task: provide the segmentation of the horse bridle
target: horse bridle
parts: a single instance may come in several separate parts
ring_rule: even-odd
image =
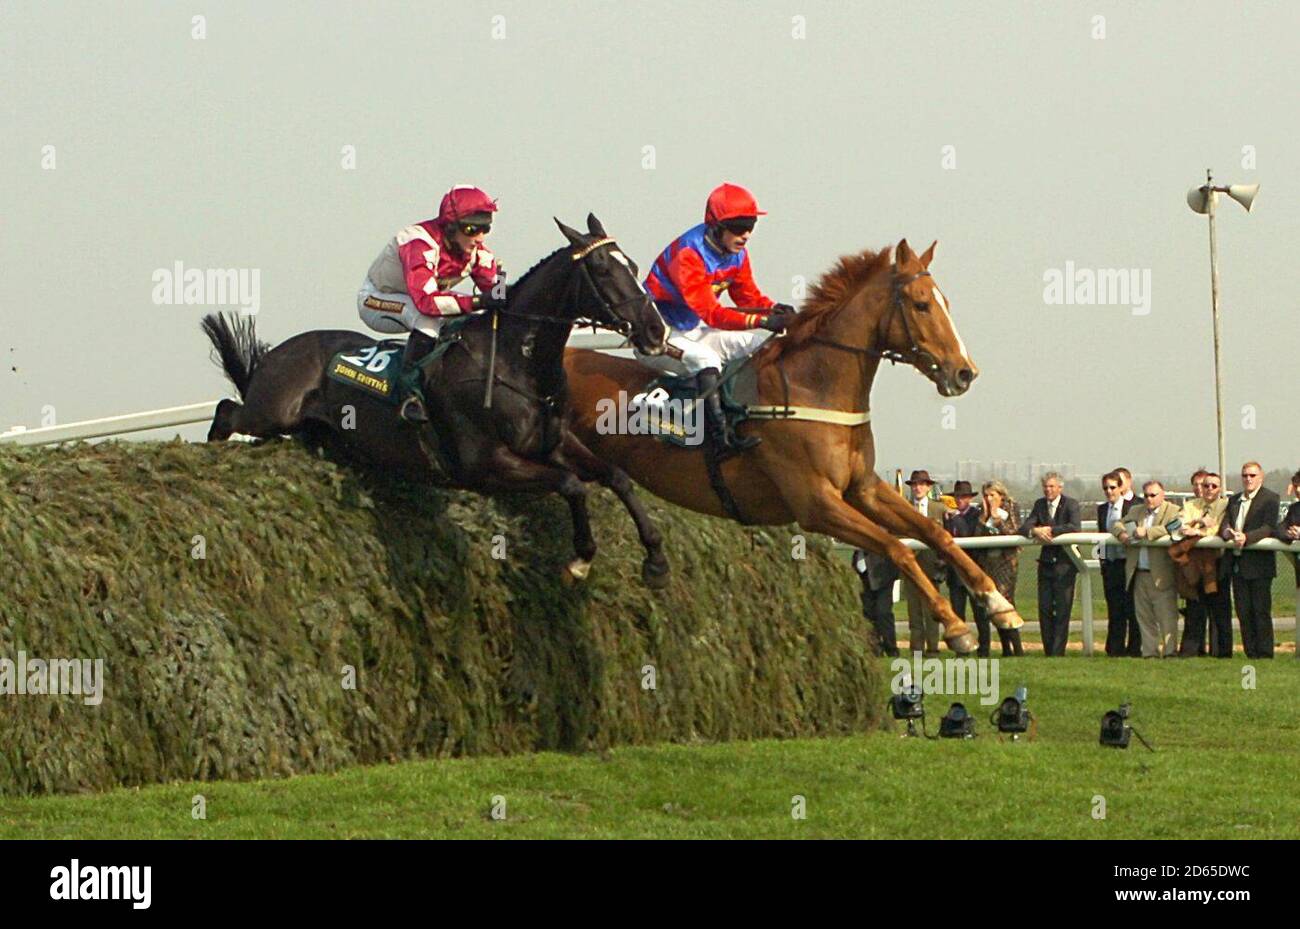
[[[498,322],[501,315],[542,323],[573,325],[578,323],[580,319],[537,315],[509,309],[501,305],[489,311],[493,314],[489,357],[486,368],[486,383],[483,407],[487,409],[492,407],[493,387],[497,382],[553,412],[561,401],[562,395],[538,396],[503,379],[495,373],[496,365]],[[614,238],[606,236],[587,244],[573,254],[570,258],[577,263],[605,316],[604,320],[593,318],[589,320],[593,329],[602,328],[613,330],[628,339],[632,332],[632,323],[620,317],[615,309],[631,301],[645,298],[645,293],[635,294],[623,300],[611,304],[606,300],[592,277],[585,259],[597,249],[615,242]],[[469,347],[462,342],[467,352]]]
[[[617,309],[624,305],[645,298],[645,293],[637,293],[613,303],[607,301],[596,284],[585,259],[596,250],[604,246],[615,244],[613,237],[602,237],[582,247],[571,256],[571,260],[579,264],[579,269],[595,297],[604,318],[589,318],[585,322],[579,318],[570,319],[561,317],[542,316],[501,308],[495,311],[501,314],[536,322],[584,326],[589,323],[593,329],[600,328],[611,330],[626,338],[630,337],[634,324],[618,315]]]
[[[903,288],[921,277],[931,277],[930,271],[922,271],[904,278],[896,277],[891,286],[891,302],[890,311],[883,315],[877,330],[877,342],[883,342],[895,312],[899,316],[910,347],[905,351],[851,346],[820,336],[813,336],[808,340],[843,350],[875,357],[895,363],[911,363],[928,375],[937,373],[940,368],[937,357],[921,348],[914,334],[904,302]]]

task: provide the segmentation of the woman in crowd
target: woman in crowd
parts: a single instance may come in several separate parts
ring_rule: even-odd
[[[1017,535],[1020,524],[1017,506],[1002,481],[992,480],[982,484],[981,520],[975,528],[975,536]],[[1018,569],[1019,547],[970,549],[969,553],[978,566],[993,580],[998,591],[1010,602],[1014,603]],[[988,657],[990,652],[990,619],[978,601],[972,601],[979,642],[977,654],[981,657]],[[1020,629],[998,629],[1003,657],[1023,655]]]

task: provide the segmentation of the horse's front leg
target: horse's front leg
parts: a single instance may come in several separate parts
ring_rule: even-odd
[[[1002,629],[1014,629],[1023,625],[1023,621],[1014,607],[997,589],[993,582],[936,522],[923,516],[906,500],[882,480],[877,478],[861,489],[846,495],[846,499],[856,509],[893,532],[924,542],[955,570],[974,600],[981,605],[995,625]]]
[[[921,568],[913,552],[886,531],[848,503],[837,489],[827,481],[813,486],[790,486],[784,494],[787,503],[802,528],[809,531],[823,533],[862,549],[888,557],[897,567],[901,575],[918,589],[927,602],[935,618],[944,628],[944,640],[956,654],[967,654],[975,650],[976,640],[969,627],[957,616],[946,598],[942,597]]]
[[[564,428],[562,445],[557,451],[558,460],[575,471],[582,480],[593,480],[608,488],[619,498],[634,521],[640,540],[646,552],[642,568],[643,581],[650,590],[666,588],[671,568],[662,550],[662,537],[639,498],[635,494],[631,480],[623,470],[602,460],[587,448],[569,429]]]
[[[489,464],[480,471],[489,475],[474,488],[490,492],[554,492],[564,497],[569,506],[573,524],[573,544],[576,557],[565,568],[565,581],[580,581],[587,577],[597,549],[586,506],[587,489],[575,473],[553,463],[535,461],[521,457],[503,446],[498,446],[491,455]]]

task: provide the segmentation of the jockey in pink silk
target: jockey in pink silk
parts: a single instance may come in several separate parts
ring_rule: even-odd
[[[441,200],[437,217],[400,229],[372,263],[357,298],[359,314],[368,327],[384,333],[411,332],[402,359],[402,367],[430,352],[444,319],[505,302],[503,293],[494,292],[501,270],[493,254],[483,244],[498,206],[485,192],[473,186],[459,185],[448,191]],[[410,422],[428,421],[421,398],[411,393],[402,403],[401,416]],[[468,275],[482,295],[473,296],[451,290]]]
[[[748,189],[736,185],[721,184],[708,196],[704,223],[686,231],[663,250],[649,272],[645,285],[671,329],[667,343],[681,353],[679,366],[696,378],[700,391],[708,395],[703,406],[710,440],[722,458],[758,445],[758,437],[742,437],[728,429],[716,385],[725,363],[752,353],[774,332],[782,332],[794,308],[776,303],[762,293],[754,281],[746,247],[759,215],[765,215]],[[640,356],[640,360],[655,367],[669,368],[675,364]],[[723,306],[717,297],[728,293],[736,308]]]

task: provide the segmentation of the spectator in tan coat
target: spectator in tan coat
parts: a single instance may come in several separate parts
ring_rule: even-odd
[[[1140,628],[1143,657],[1175,657],[1178,617],[1175,567],[1167,548],[1142,545],[1128,551],[1126,558],[1127,583],[1133,592],[1138,623]],[[1111,533],[1127,545],[1144,541],[1156,541],[1166,538],[1181,526],[1180,511],[1176,505],[1165,500],[1163,485],[1157,481],[1148,481],[1143,487],[1143,501],[1134,505],[1121,523],[1112,528]]]

